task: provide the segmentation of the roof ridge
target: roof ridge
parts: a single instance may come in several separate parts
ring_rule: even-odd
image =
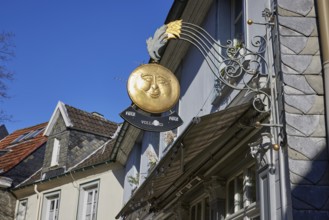
[[[112,121],[104,117],[97,116],[95,115],[91,112],[90,112],[74,107],[67,104],[63,104],[66,106],[64,107],[68,107],[83,113],[88,115],[89,116],[93,117],[93,118],[105,121],[112,123],[116,125],[120,124],[119,123]]]
[[[84,110],[79,109],[65,104],[65,109],[67,109],[67,113],[72,123],[72,127],[69,127],[72,129],[79,130],[106,137],[109,138],[114,134],[119,124],[115,122],[109,120],[104,117],[98,116]]]

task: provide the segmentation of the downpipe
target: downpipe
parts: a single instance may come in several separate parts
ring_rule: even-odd
[[[327,0],[317,0],[316,3],[316,8],[318,15],[319,32],[320,42],[321,47],[320,47],[322,58],[322,63],[324,82],[325,109],[326,127],[327,150],[328,156],[329,154],[329,145],[328,147],[329,141],[329,1]]]

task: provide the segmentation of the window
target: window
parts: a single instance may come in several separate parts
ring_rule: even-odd
[[[32,131],[27,132],[21,135],[13,141],[11,142],[12,144],[19,143],[19,142],[34,138],[35,137],[42,132],[45,128],[39,128],[39,129]]]
[[[20,200],[18,206],[16,216],[16,220],[25,220],[27,208],[27,199],[23,200]]]
[[[43,205],[42,212],[42,220],[58,220],[59,212],[60,193],[59,192],[55,192],[53,193],[49,193],[44,195]]]
[[[191,205],[190,210],[190,220],[209,220],[213,219],[211,217],[212,215],[209,203],[209,198],[207,197],[205,198],[199,199],[198,201]]]
[[[45,128],[40,128],[31,132],[23,138],[25,139],[23,140],[34,138],[35,137],[42,132]]]
[[[222,34],[218,34],[220,42],[221,41],[230,39],[232,42],[233,49],[228,51],[224,50],[221,50],[222,55],[228,58],[232,58],[234,57],[233,61],[229,59],[224,62],[220,65],[219,74],[224,78],[226,82],[232,85],[238,85],[245,74],[241,74],[242,69],[239,63],[243,60],[238,60],[238,63],[235,58],[243,58],[239,56],[244,53],[244,49],[240,50],[245,42],[245,13],[244,0],[231,0],[226,6],[225,2],[218,13],[227,14],[229,13],[230,19],[223,18],[219,22],[219,26],[223,26],[225,30]],[[233,89],[217,77],[214,77],[214,91],[212,99],[212,105],[216,106],[216,110],[222,102],[228,99],[223,96],[232,96],[229,91]],[[224,72],[226,66],[231,66],[226,73]],[[221,30],[221,27],[218,28]],[[225,39],[222,38],[225,36]],[[228,30],[226,33],[226,29]]]
[[[21,141],[27,136],[31,133],[30,132],[26,132],[28,133],[25,133],[21,135],[12,142],[12,144],[17,143]]]
[[[78,211],[78,219],[81,220],[96,220],[97,218],[97,207],[98,203],[99,181],[81,185],[80,188],[79,204]]]
[[[52,153],[51,164],[50,166],[54,166],[58,165],[59,159],[60,147],[60,143],[58,139],[56,137],[54,140]]]
[[[243,13],[243,0],[235,0],[233,1],[232,2],[232,37],[239,42],[245,41],[244,40],[244,18]]]
[[[230,179],[227,184],[227,201],[226,199],[227,207],[227,211],[226,216],[233,216],[228,219],[242,219],[246,216],[253,219],[258,219],[254,216],[260,216],[256,208],[256,170],[255,165],[253,165],[241,171],[241,172]]]
[[[11,151],[8,149],[1,149],[0,152],[0,157],[4,155],[9,152]]]

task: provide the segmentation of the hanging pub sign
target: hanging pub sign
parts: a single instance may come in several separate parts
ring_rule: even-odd
[[[120,116],[132,125],[144,130],[161,132],[174,129],[181,125],[183,122],[177,113],[170,111],[172,107],[176,104],[179,98],[180,92],[179,82],[172,72],[159,64],[152,63],[150,64],[145,64],[138,67],[132,72],[128,80],[127,87],[128,93],[130,98],[134,104],[121,113]],[[164,116],[160,114],[167,112]]]

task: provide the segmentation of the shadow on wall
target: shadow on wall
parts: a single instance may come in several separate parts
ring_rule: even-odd
[[[190,86],[194,80],[197,75],[200,68],[204,60],[204,59],[201,53],[194,47],[190,47],[190,53],[188,53],[186,57],[183,59],[180,71],[177,72],[179,72],[177,77],[180,82],[180,97],[184,97]],[[187,74],[181,74],[181,71],[185,72],[183,73],[189,73]]]
[[[313,138],[309,137],[299,144],[299,146],[308,145],[304,148],[299,149],[304,152],[303,153],[295,151],[290,148],[289,157],[290,180],[291,188],[291,194],[293,214],[293,219],[314,220],[314,219],[321,220],[329,220],[329,153],[326,144],[325,138]],[[314,157],[310,156],[311,154],[315,154],[316,148],[321,149]],[[311,144],[310,141],[315,141],[316,144]]]
[[[113,174],[121,186],[123,189],[124,187],[124,180],[125,176],[124,176],[125,174],[124,169],[115,169],[111,171],[113,172]]]

